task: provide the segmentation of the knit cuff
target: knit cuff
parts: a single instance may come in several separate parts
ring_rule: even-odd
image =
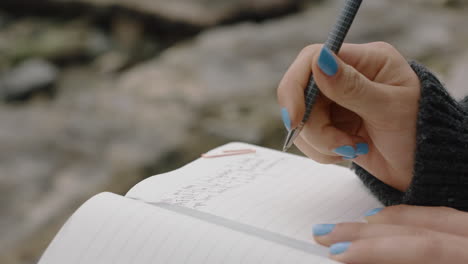
[[[405,204],[429,206],[447,206],[468,211],[468,118],[467,107],[462,103],[468,100],[458,103],[450,96],[436,77],[423,66],[415,62],[411,62],[411,66],[420,79],[421,85],[421,98],[419,104],[419,111],[417,127],[416,149],[414,170],[412,183],[407,191],[403,193],[385,184],[357,165],[353,163],[353,169],[371,191],[378,198],[386,205]]]

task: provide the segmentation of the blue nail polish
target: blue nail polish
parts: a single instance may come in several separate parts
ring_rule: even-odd
[[[348,250],[351,244],[351,242],[342,242],[334,244],[330,247],[330,254],[332,255],[336,255],[341,254]]]
[[[338,71],[338,64],[334,56],[329,48],[325,47],[324,46],[320,54],[320,56],[318,61],[318,65],[323,72],[327,75],[330,76],[334,76]]]
[[[371,216],[375,215],[383,210],[385,208],[377,208],[373,209],[365,213],[365,216]]]
[[[353,147],[351,146],[343,146],[334,150],[333,152],[339,155],[343,156],[347,158],[352,158],[356,156],[356,153]]]
[[[288,110],[286,108],[282,108],[281,113],[282,111],[282,119],[285,126],[288,131],[292,130],[291,129],[291,122]]]
[[[359,155],[365,155],[369,153],[369,145],[366,143],[360,143],[356,144],[356,154]]]
[[[323,236],[328,234],[332,232],[335,227],[335,224],[318,224],[313,227],[313,235],[316,236]]]

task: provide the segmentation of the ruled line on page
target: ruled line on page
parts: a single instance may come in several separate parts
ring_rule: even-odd
[[[186,207],[164,203],[147,203],[149,204],[169,211],[187,216],[226,228],[249,235],[294,249],[316,256],[327,257],[327,251],[320,246],[295,239],[276,233],[238,222],[211,214]]]

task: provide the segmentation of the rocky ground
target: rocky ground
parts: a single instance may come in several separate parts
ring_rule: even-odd
[[[8,1],[0,2],[0,165],[0,263],[34,263],[68,216],[85,200],[94,194],[104,191],[123,193],[142,178],[179,167],[212,147],[231,141],[242,141],[279,148],[284,134],[275,97],[275,89],[284,72],[300,50],[310,43],[323,42],[342,1],[338,0],[309,1],[289,0],[229,0],[224,1],[194,0],[153,1],[149,0],[92,0]],[[463,1],[383,0],[365,2],[348,39],[352,42],[386,41],[392,43],[408,57],[420,60],[438,72],[457,97],[467,94],[468,50],[468,7]]]

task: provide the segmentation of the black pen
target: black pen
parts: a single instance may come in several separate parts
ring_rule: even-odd
[[[336,54],[338,53],[360,7],[363,0],[346,0],[345,5],[332,31],[331,31],[325,44],[330,50]],[[305,90],[305,114],[299,126],[288,133],[283,149],[285,153],[292,145],[294,141],[299,135],[310,116],[313,107],[320,92],[312,75],[311,75],[306,89]]]

